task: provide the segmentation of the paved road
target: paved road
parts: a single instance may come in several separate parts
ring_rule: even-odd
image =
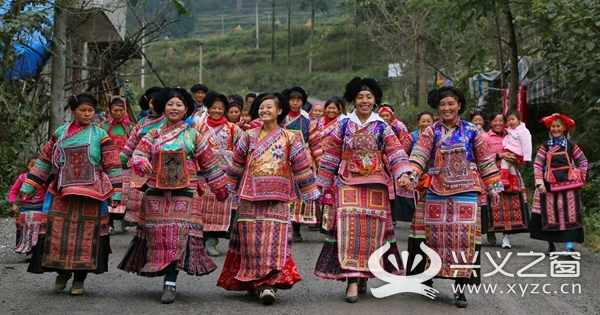
[[[292,290],[278,291],[276,302],[271,306],[266,306],[240,292],[228,292],[215,285],[221,269],[207,276],[195,277],[182,274],[178,280],[177,301],[171,305],[162,305],[159,300],[162,293],[162,278],[145,278],[126,273],[116,268],[132,237],[132,232],[115,234],[110,241],[114,252],[110,259],[110,272],[100,275],[90,275],[86,281],[84,296],[70,296],[67,290],[59,294],[52,292],[55,274],[34,275],[26,272],[24,257],[13,253],[14,230],[7,219],[0,219],[0,314],[242,314],[370,314],[469,314],[600,314],[600,255],[581,247],[581,261],[580,276],[576,278],[510,278],[499,272],[483,279],[484,284],[497,284],[496,293],[466,294],[470,305],[465,309],[459,309],[454,306],[451,286],[453,282],[448,280],[436,280],[433,287],[440,291],[434,300],[417,294],[407,293],[379,299],[369,294],[361,295],[358,304],[349,304],[344,301],[345,283],[324,280],[313,276],[313,270],[324,239],[320,233],[303,230],[305,242],[294,245],[293,255],[303,278]],[[542,242],[529,239],[527,234],[513,236],[513,248],[505,251],[498,246],[484,246],[484,251],[490,253],[498,266],[503,259],[496,257],[498,251],[503,258],[512,251],[512,256],[502,268],[505,272],[514,274],[534,261],[535,257],[516,257],[517,253],[545,251],[546,245]],[[399,224],[396,228],[398,244],[401,250],[407,249],[408,224]],[[550,274],[550,259],[547,257],[524,272]],[[486,256],[482,260],[483,273],[490,273],[496,269]],[[380,280],[374,279],[369,282],[369,287],[378,287],[385,283]],[[218,247],[224,253],[228,242],[221,241]],[[222,266],[224,257],[215,258],[217,265]],[[570,292],[573,286],[577,292],[580,285],[581,294]],[[542,293],[544,283],[549,294]],[[570,294],[564,294],[560,292],[561,287]]]

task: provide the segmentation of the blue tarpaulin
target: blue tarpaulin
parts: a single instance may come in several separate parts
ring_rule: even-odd
[[[13,37],[12,48],[16,56],[16,60],[12,68],[8,69],[5,73],[5,80],[16,80],[29,78],[38,73],[40,69],[48,62],[49,58],[44,58],[50,47],[50,42],[39,29],[33,30],[24,29]],[[25,6],[22,12],[32,12],[45,14],[45,17],[50,24],[48,25],[41,25],[40,29],[51,29],[53,21],[53,1],[48,1],[44,4],[30,5]],[[5,17],[10,8],[10,2],[6,1],[0,7],[0,26],[2,26]],[[0,58],[4,57],[0,53]]]

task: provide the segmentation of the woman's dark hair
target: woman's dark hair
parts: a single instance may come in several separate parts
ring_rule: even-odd
[[[29,155],[28,162],[32,160],[37,160],[39,158],[39,154],[37,153],[34,154],[30,156]]]
[[[78,106],[82,104],[87,104],[95,108],[97,107],[98,103],[96,97],[92,94],[88,92],[83,92],[76,95],[70,96],[67,102],[67,103],[69,107],[72,111],[77,109]]]
[[[375,99],[375,104],[381,104],[383,92],[377,81],[371,78],[363,78],[355,77],[346,84],[345,91],[343,97],[346,101],[350,103],[354,102],[354,100],[357,94],[364,90],[368,90],[374,95]]]
[[[266,100],[274,100],[277,107],[283,111],[277,118],[277,122],[279,125],[288,114],[290,110],[289,102],[286,97],[279,93],[274,93],[272,94],[261,94],[256,97],[252,103],[249,113],[252,120],[259,118],[259,108],[262,102]]]
[[[206,94],[206,95],[203,100],[203,104],[207,107],[207,109],[212,107],[216,102],[220,101],[224,106],[224,111],[226,114],[229,108],[229,102],[226,96],[215,91],[211,91]]]
[[[282,97],[283,95],[288,101],[291,99],[301,99],[302,101],[303,106],[305,105],[308,99],[308,96],[306,92],[303,88],[296,86],[289,89],[285,89],[282,93]]]
[[[501,115],[505,123],[506,121],[506,117],[508,116],[506,116],[501,112],[493,112],[490,117],[490,122],[494,120],[498,115]]]
[[[228,110],[232,108],[237,107],[240,111],[241,112],[243,107],[242,104],[241,104],[234,100],[233,102],[229,103],[229,105]]]
[[[111,108],[116,105],[124,107],[125,106],[125,102],[121,97],[117,96],[115,97],[113,97],[109,105],[109,108]]]
[[[142,95],[139,101],[139,105],[142,110],[144,111],[149,109],[149,104],[150,102],[156,95],[161,89],[161,88],[157,86],[153,86],[145,91],[144,95]]]
[[[469,116],[472,121],[476,116],[480,116],[481,118],[485,120],[482,112],[478,111],[474,111],[476,112],[471,112],[470,111]]]
[[[452,86],[446,86],[439,89],[430,92],[428,96],[428,103],[432,108],[437,109],[439,105],[439,101],[447,97],[451,97],[458,101],[461,105],[458,111],[459,116],[465,111],[466,107],[466,98],[461,90]]]
[[[206,85],[202,84],[196,84],[191,87],[190,91],[193,93],[200,91],[204,91],[202,92],[206,93],[208,92],[208,87]]]
[[[246,101],[249,97],[256,98],[257,94],[256,96],[256,93],[252,93],[252,92],[245,95],[245,99]]]
[[[429,115],[432,119],[433,120],[434,120],[434,116],[433,113],[432,113],[428,111],[421,111],[423,112],[419,112],[418,115],[417,121],[419,121],[420,120],[422,116],[427,115]]]
[[[520,122],[521,118],[521,115],[519,111],[514,109],[509,109],[511,110],[508,110],[505,116],[507,118],[505,118],[506,120],[509,116],[514,115]]]
[[[326,109],[330,104],[334,104],[338,109],[339,111],[345,115],[347,114],[346,105],[345,100],[338,96],[334,96],[325,102],[324,108]]]
[[[244,98],[241,95],[237,94],[232,94],[227,97],[228,100],[231,100],[230,103],[233,101],[235,101],[241,104],[242,103],[244,102]]]
[[[156,113],[160,114],[164,113],[166,103],[174,97],[180,99],[184,104],[186,108],[186,115],[184,119],[191,116],[194,110],[194,101],[191,95],[185,89],[181,88],[173,88],[167,87],[160,90],[153,99],[153,103],[154,109]]]

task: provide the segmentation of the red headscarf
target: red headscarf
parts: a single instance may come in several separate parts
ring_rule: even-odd
[[[396,119],[394,114],[390,108],[386,106],[387,107],[381,107],[378,112],[379,116],[380,115],[385,112],[389,113],[393,118],[394,121]]]
[[[556,113],[549,116],[545,117],[540,120],[541,124],[543,122],[548,130],[550,130],[550,128],[553,122],[557,119],[561,119],[565,125],[566,127],[564,133],[566,135],[568,134],[571,128],[575,130],[575,124],[574,120],[563,114],[560,113]]]

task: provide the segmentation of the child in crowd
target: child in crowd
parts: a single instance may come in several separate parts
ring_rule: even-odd
[[[470,112],[469,115],[471,119],[471,123],[477,126],[477,128],[481,131],[483,131],[483,126],[484,128],[485,121],[481,112],[477,111],[475,112]]]
[[[239,123],[240,128],[245,131],[246,130],[250,129],[250,125],[251,119],[249,112],[250,112],[250,105],[244,105],[242,109],[241,116]]]
[[[19,192],[27,177],[27,173],[23,173],[17,178],[10,191],[8,200],[11,205],[13,215],[16,219],[16,245],[14,249],[16,253],[23,253],[29,255],[32,247],[36,245],[38,233],[45,230],[45,217],[42,213],[42,207],[47,188],[45,184],[33,198],[28,198],[24,195],[19,197]],[[30,157],[27,164],[28,172],[33,167],[38,157],[37,154]],[[40,229],[43,220],[43,227]]]
[[[532,153],[532,142],[530,133],[526,127],[525,123],[521,122],[521,117],[519,112],[515,110],[509,110],[506,115],[508,128],[507,129],[507,136],[504,138],[502,143],[504,152],[511,152],[516,155],[521,165],[531,161]],[[520,190],[518,183],[518,176],[516,172],[518,165],[513,164],[505,160],[501,160],[501,175],[503,184],[507,192]]]

